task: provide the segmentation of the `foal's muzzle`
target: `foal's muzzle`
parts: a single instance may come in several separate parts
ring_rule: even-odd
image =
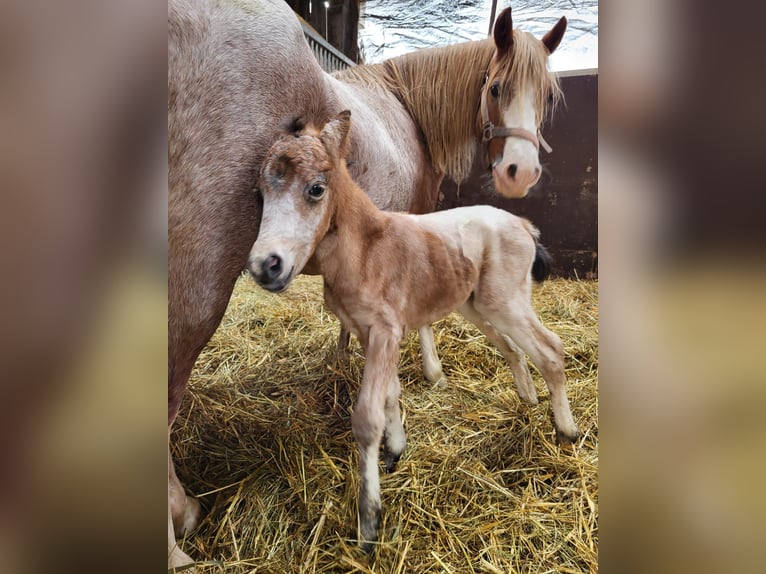
[[[264,258],[255,258],[248,261],[248,268],[255,281],[261,286],[266,289],[273,292],[280,292],[287,288],[293,276],[293,268],[286,275],[284,272],[284,263],[282,258],[276,253],[272,253]]]

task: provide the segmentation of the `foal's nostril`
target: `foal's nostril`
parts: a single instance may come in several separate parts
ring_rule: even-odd
[[[540,175],[541,171],[540,167],[535,167],[534,172],[534,177],[536,178]]]
[[[511,179],[515,179],[518,167],[517,164],[511,164],[508,168],[508,173]]]
[[[282,270],[282,259],[277,255],[271,254],[262,262],[262,274],[265,279],[271,281],[277,278],[280,274]]]

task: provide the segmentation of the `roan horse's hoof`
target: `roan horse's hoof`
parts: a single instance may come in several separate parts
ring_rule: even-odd
[[[172,518],[176,537],[180,538],[188,534],[196,528],[200,521],[201,513],[201,505],[197,499],[189,495],[185,495],[184,500],[183,507],[180,513]]]

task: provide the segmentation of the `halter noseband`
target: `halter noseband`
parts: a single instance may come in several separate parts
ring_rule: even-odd
[[[546,152],[551,153],[553,148],[547,143],[538,129],[536,135],[526,129],[501,126],[495,126],[489,119],[489,114],[487,100],[487,90],[489,89],[488,74],[485,77],[484,86],[481,93],[481,99],[482,143],[486,145],[493,139],[498,138],[516,137],[527,140],[533,144],[538,151],[541,146]]]

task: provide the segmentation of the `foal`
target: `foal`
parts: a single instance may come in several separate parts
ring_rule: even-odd
[[[351,113],[345,110],[320,131],[308,127],[301,135],[281,137],[270,149],[263,164],[260,183],[264,202],[260,233],[250,253],[248,267],[258,284],[271,291],[282,292],[312,257],[324,279],[325,301],[362,344],[366,359],[363,378],[352,417],[352,429],[360,451],[361,491],[359,497],[361,541],[368,551],[377,537],[381,506],[377,457],[383,439],[386,470],[393,470],[404,449],[406,441],[399,408],[400,385],[397,374],[400,341],[409,330],[429,325],[455,309],[477,326],[509,361],[521,398],[536,404],[537,396],[523,353],[527,353],[540,370],[549,388],[558,440],[569,444],[579,436],[566,396],[563,351],[560,339],[541,325],[531,306],[531,276],[534,263],[536,278],[540,278],[541,251],[536,242],[539,232],[526,220],[489,206],[466,207],[423,215],[379,211],[350,177],[345,162]]]

